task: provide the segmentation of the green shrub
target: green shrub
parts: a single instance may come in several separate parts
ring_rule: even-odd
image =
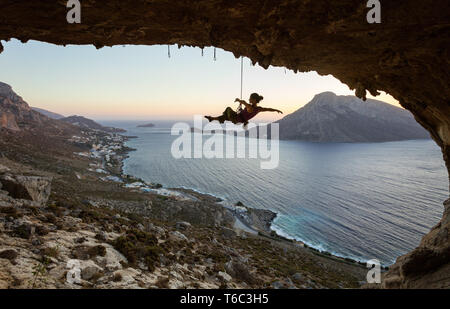
[[[14,234],[18,237],[25,239],[29,239],[31,236],[31,226],[30,226],[26,224],[21,224],[23,225],[17,226],[14,230]]]
[[[50,257],[57,258],[59,254],[59,249],[56,247],[47,247],[43,249],[42,248],[41,253],[45,256]]]
[[[101,245],[96,245],[98,246],[94,246],[89,249],[88,248],[88,253],[91,257],[100,256],[104,257],[106,254],[106,249],[105,247]]]
[[[115,273],[112,279],[114,282],[118,282],[122,281],[123,278],[121,274],[120,273],[116,273],[116,275]]]
[[[159,262],[159,255],[163,253],[163,250],[158,246],[158,242],[156,237],[149,233],[134,229],[133,230],[129,230],[126,234],[115,239],[112,244],[114,248],[123,254],[127,259],[129,264],[134,265],[141,261],[148,267],[149,271],[153,271],[155,269],[155,265]]]
[[[0,213],[2,213],[8,216],[12,217],[16,219],[23,216],[24,215],[20,212],[14,207],[7,206],[9,207],[1,207],[0,209]]]

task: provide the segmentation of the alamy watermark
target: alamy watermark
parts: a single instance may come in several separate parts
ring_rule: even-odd
[[[68,0],[66,4],[66,7],[71,10],[69,10],[66,15],[66,19],[69,24],[77,23],[81,23],[81,4],[79,0]]]
[[[278,167],[279,163],[279,127],[278,123],[274,123],[270,124],[270,132],[268,132],[268,124],[261,124],[258,126],[252,123],[248,123],[247,130],[237,128],[230,123],[226,123],[224,127],[217,122],[207,123],[204,127],[201,115],[194,115],[194,125],[192,128],[188,123],[182,122],[174,124],[171,130],[171,135],[180,136],[173,141],[171,148],[171,153],[174,158],[200,159],[201,158],[211,159],[215,158],[220,159],[233,159],[237,158],[260,159],[260,169],[273,169]],[[207,141],[203,141],[205,136]]]
[[[367,22],[370,24],[377,23],[381,23],[381,4],[379,0],[369,0],[367,3],[367,8],[370,8],[366,16]]]
[[[81,282],[81,268],[80,261],[75,259],[72,259],[67,262],[66,267],[67,268],[69,269],[67,273],[66,278],[67,282],[71,284],[80,284]]]
[[[376,283],[381,283],[381,265],[379,260],[375,259],[370,259],[372,260],[367,261],[366,265],[369,270],[366,276],[367,283],[371,284]]]

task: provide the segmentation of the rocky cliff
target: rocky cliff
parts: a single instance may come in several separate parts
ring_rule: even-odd
[[[331,92],[325,92],[317,95],[307,104],[295,112],[278,121],[280,128],[280,139],[292,139],[321,142],[378,142],[430,138],[429,133],[416,122],[411,113],[405,110],[377,100],[368,100],[364,101],[354,96],[338,96]]]
[[[12,90],[10,85],[0,82],[0,127],[15,131],[20,131],[22,128],[40,124],[48,119],[47,117],[32,110],[28,104]]]

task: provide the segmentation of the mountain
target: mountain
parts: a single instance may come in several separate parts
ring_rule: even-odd
[[[49,119],[49,118],[35,111],[19,96],[13,91],[11,86],[5,83],[0,82],[0,128],[5,128],[14,131],[19,131],[26,127],[38,126]]]
[[[82,116],[73,115],[75,116],[71,116],[64,118],[60,119],[60,120],[80,127],[81,128],[87,128],[112,133],[122,133],[127,131],[119,128],[107,127],[103,126],[96,122],[90,119],[89,119]]]
[[[381,101],[369,99],[364,101],[354,96],[338,96],[331,92],[325,92],[316,95],[308,104],[278,121],[280,132],[280,139],[290,139],[320,142],[379,142],[430,138],[429,133],[417,123],[410,112]]]
[[[66,117],[63,115],[48,111],[48,110],[43,109],[35,107],[31,107],[34,111],[38,112],[52,119],[57,119],[55,120],[61,119]]]

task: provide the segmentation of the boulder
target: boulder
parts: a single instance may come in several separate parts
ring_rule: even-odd
[[[5,175],[0,176],[0,182],[2,185],[2,190],[7,191],[12,198],[18,199],[31,200],[42,206],[47,202],[51,191],[51,184],[52,178],[48,177],[32,176],[26,176],[5,174]]]
[[[221,232],[223,237],[227,239],[233,238],[237,236],[237,234],[234,230],[229,228],[223,227]]]
[[[17,251],[13,249],[5,249],[7,250],[0,251],[0,257],[1,259],[5,259],[9,260],[13,263],[17,257],[18,255]]]
[[[186,230],[191,227],[191,224],[189,222],[181,221],[182,222],[177,222],[176,225],[176,229],[179,230]]]
[[[222,278],[225,282],[230,282],[232,279],[232,277],[228,274],[225,272],[219,271],[218,273],[218,277]]]
[[[90,260],[86,261],[85,260],[81,267],[81,278],[84,280],[89,280],[93,278],[95,276],[103,271],[102,268],[101,268],[92,261]]]
[[[177,231],[172,231],[171,233],[170,231],[169,238],[173,241],[188,241],[188,238],[183,234]]]
[[[301,282],[305,280],[304,276],[300,273],[295,273],[292,277],[294,281],[299,282]]]
[[[2,174],[10,171],[10,170],[9,168],[5,166],[0,164],[0,174]]]
[[[157,226],[151,223],[148,223],[146,229],[147,232],[150,232],[155,234],[159,237],[165,235],[166,231],[164,228]]]
[[[271,284],[271,285],[273,289],[284,289],[286,288],[283,282],[279,281],[276,281]]]

